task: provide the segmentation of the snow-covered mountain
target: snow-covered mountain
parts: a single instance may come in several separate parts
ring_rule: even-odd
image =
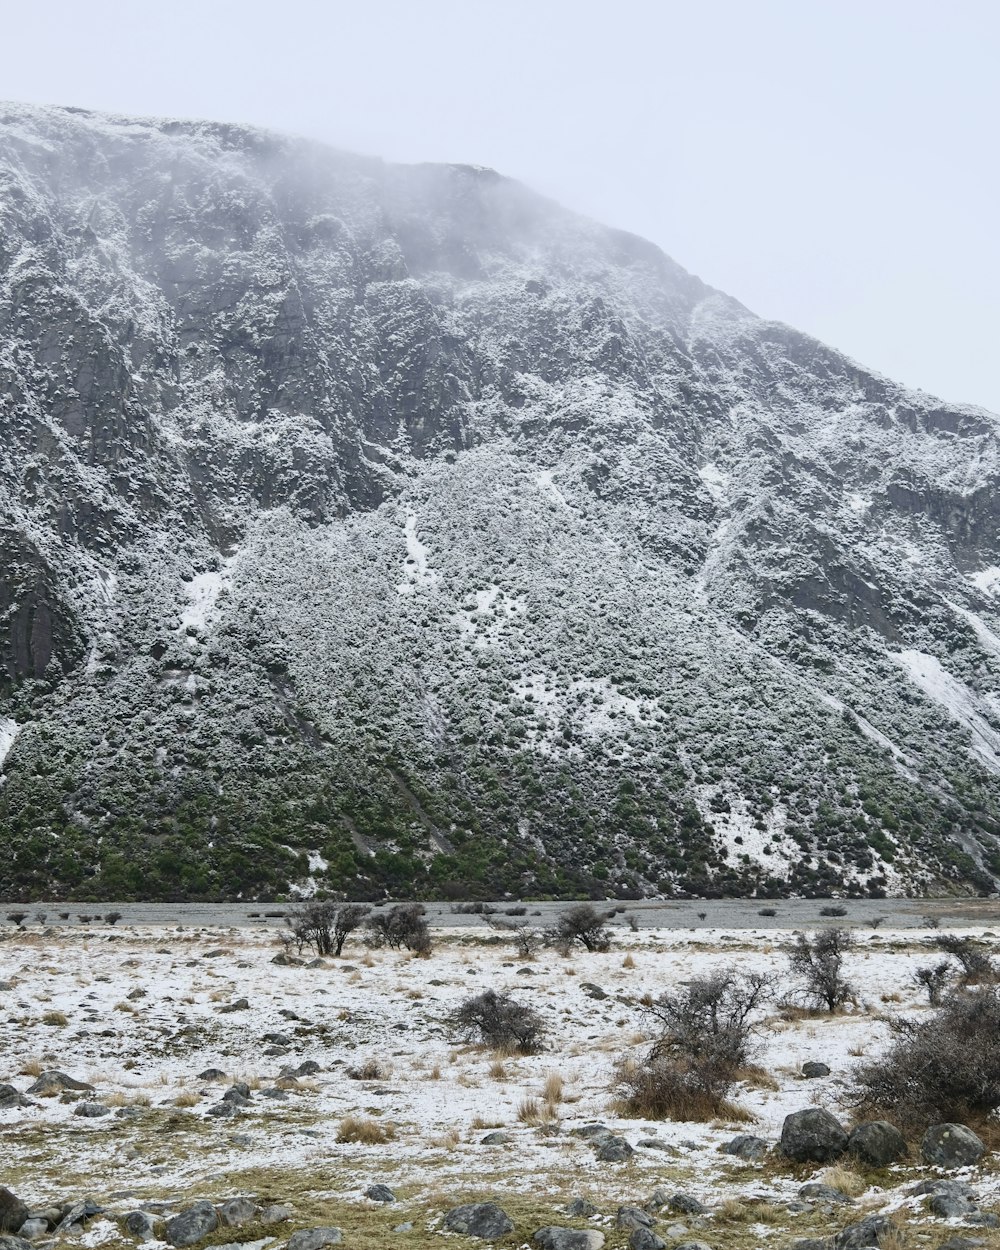
[[[397,167],[235,125],[127,119],[7,104],[0,119],[0,896],[268,896],[294,885],[349,893],[803,893],[994,889],[1000,872],[1000,568],[998,417],[905,390],[788,327],[764,321],[686,273],[651,244],[580,218],[484,168]]]

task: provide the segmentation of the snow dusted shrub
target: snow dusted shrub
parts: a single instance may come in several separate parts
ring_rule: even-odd
[[[369,944],[376,948],[387,946],[393,949],[405,948],[422,955],[429,954],[432,946],[429,928],[425,916],[425,908],[421,903],[395,905],[386,912],[378,912],[370,916],[366,923]]]
[[[663,1028],[644,1061],[626,1060],[617,1067],[615,1088],[627,1109],[638,1116],[684,1120],[705,1120],[723,1114],[738,1119],[743,1113],[726,1100],[736,1082],[746,1075],[751,1060],[762,1007],[774,996],[769,977],[761,972],[741,976],[727,971],[693,979],[679,992],[663,994],[645,1009]]]
[[[362,925],[371,908],[357,904],[340,904],[330,901],[318,901],[306,904],[286,918],[291,940],[295,943],[300,953],[307,946],[312,946],[320,957],[330,955],[340,956],[347,936]]]
[[[611,944],[611,934],[606,923],[612,913],[601,912],[590,903],[581,903],[573,906],[558,915],[553,925],[546,933],[547,940],[561,952],[567,953],[577,941],[588,951],[607,951]]]
[[[930,1017],[915,1022],[899,1019],[890,1022],[894,1040],[881,1059],[859,1066],[856,1073],[856,1100],[865,1117],[889,1119],[907,1130],[919,1131],[933,1123],[977,1124],[1000,1108],[1000,991],[995,985],[973,989],[959,989],[950,994]]]
[[[448,1016],[448,1025],[458,1037],[479,1042],[498,1050],[512,1053],[531,1054],[541,1049],[546,1027],[543,1019],[533,1008],[518,1002],[507,993],[488,990],[466,1000]]]
[[[979,947],[971,938],[950,934],[943,934],[935,938],[934,945],[943,952],[955,958],[961,967],[962,983],[967,985],[1000,981],[1000,971],[986,952]]]
[[[914,984],[926,991],[930,1005],[935,1006],[940,1005],[943,994],[953,976],[953,966],[946,960],[935,965],[921,966],[914,971],[912,978]]]
[[[795,933],[795,944],[786,952],[792,972],[799,984],[797,993],[809,1003],[827,1009],[831,1014],[854,998],[854,990],[843,974],[844,955],[854,947],[854,938],[846,929],[833,928],[816,934],[811,939],[803,933]]]

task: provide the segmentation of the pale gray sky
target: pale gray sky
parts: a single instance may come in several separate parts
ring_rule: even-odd
[[[996,0],[398,0],[156,0],[0,0],[1,97],[31,102],[253,122],[397,160],[462,161],[492,166],[587,214],[651,238],[688,269],[766,316],[789,322],[902,382],[1000,411],[1000,125],[1000,3]]]

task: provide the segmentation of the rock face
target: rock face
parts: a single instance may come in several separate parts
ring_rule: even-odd
[[[998,418],[908,391],[702,284],[647,242],[582,220],[489,170],[452,166],[396,167],[234,125],[101,117],[79,109],[0,108],[0,772],[0,857],[17,896],[273,896],[312,874],[325,889],[362,891],[407,878],[415,893],[490,870],[498,890],[812,894],[993,886],[999,872],[1000,736],[996,711]]]
[[[848,1133],[835,1117],[822,1108],[810,1108],[787,1115],[783,1124],[779,1145],[781,1152],[788,1158],[797,1162],[828,1162],[840,1157],[847,1149]]]
[[[921,1154],[925,1163],[950,1168],[957,1168],[977,1163],[985,1151],[984,1143],[972,1130],[963,1125],[943,1123],[929,1127],[921,1140]]]

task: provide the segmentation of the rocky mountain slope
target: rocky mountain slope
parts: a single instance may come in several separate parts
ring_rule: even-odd
[[[0,896],[271,896],[293,886],[355,894],[873,893],[995,889],[1000,871],[1000,584],[998,417],[905,390],[787,327],[764,321],[686,273],[649,243],[583,220],[484,168],[392,166],[234,125],[123,119],[7,104],[0,120]]]

